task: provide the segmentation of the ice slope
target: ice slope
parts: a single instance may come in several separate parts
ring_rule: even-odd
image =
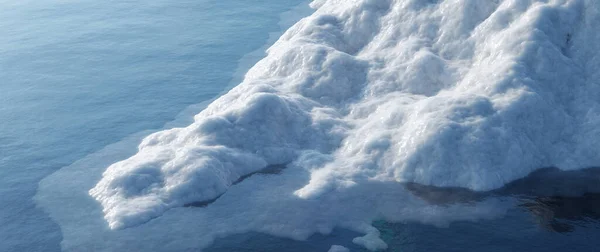
[[[347,209],[353,200],[330,195],[351,195],[362,200],[372,194],[385,195],[389,182],[414,182],[428,185],[465,187],[476,190],[491,190],[526,175],[535,169],[552,166],[568,170],[600,165],[600,60],[599,56],[600,2],[593,0],[346,0],[317,0],[311,4],[317,11],[290,28],[268,51],[268,55],[247,73],[243,82],[208,106],[188,127],[171,129],[150,135],[140,144],[138,154],[108,167],[100,181],[89,193],[103,205],[105,217],[112,229],[133,227],[165,214],[167,210],[190,204],[217,201],[237,182],[249,191],[263,180],[239,181],[270,166],[286,165],[285,179],[274,175],[265,178],[286,181],[295,189],[272,194],[271,199],[259,198],[266,205],[289,201],[293,197],[331,209]],[[383,248],[376,232],[364,227],[368,235],[354,241],[372,249]],[[384,202],[377,201],[367,215],[354,210],[345,213],[367,221],[383,213]],[[230,206],[253,215],[258,212],[243,207],[246,201],[236,192],[240,206]],[[288,216],[288,225],[301,221]],[[308,173],[309,177],[290,175]],[[296,214],[301,219],[311,215]],[[297,211],[310,211],[298,206]]]

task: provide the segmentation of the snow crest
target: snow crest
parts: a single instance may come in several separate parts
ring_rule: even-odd
[[[137,154],[108,168],[99,182],[89,193],[102,204],[106,220],[113,229],[132,227],[162,215],[166,210],[197,203],[210,203],[249,176],[274,166],[286,166],[282,173],[307,172],[308,177],[297,176],[294,190],[285,195],[281,192],[271,197],[295,197],[299,200],[318,200],[346,191],[372,193],[391,182],[413,182],[427,185],[461,187],[477,190],[491,190],[525,176],[536,169],[553,166],[568,170],[600,165],[600,59],[600,34],[600,2],[593,0],[508,0],[504,1],[460,0],[319,0],[312,3],[315,13],[294,25],[268,51],[268,56],[250,70],[242,83],[218,99],[196,116],[192,125],[151,134],[141,143]],[[380,240],[366,239],[356,241],[374,250],[385,247]],[[375,210],[367,219],[382,213]],[[339,199],[335,204],[352,201]]]

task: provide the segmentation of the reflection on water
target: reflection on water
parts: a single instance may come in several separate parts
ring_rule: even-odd
[[[584,225],[600,220],[600,168],[591,168],[574,171],[562,171],[556,168],[544,168],[536,171],[524,178],[510,183],[499,189],[486,192],[476,192],[462,188],[444,188],[408,183],[404,187],[417,196],[431,204],[440,205],[449,205],[459,203],[477,202],[492,197],[514,197],[520,202],[518,206],[534,215],[541,227],[556,232],[571,232],[579,225]]]
[[[491,192],[495,194],[506,195],[517,195],[536,196],[540,197],[547,196],[581,196],[586,193],[600,193],[600,167],[570,171],[562,171],[557,168],[545,168],[537,170],[526,177],[512,182],[501,188]]]
[[[554,196],[550,197],[538,197],[530,199],[524,199],[520,206],[535,215],[540,226],[556,232],[573,232],[576,226],[585,226],[591,223],[600,221],[600,194],[596,193],[586,193],[581,196],[575,197]]]
[[[423,185],[415,183],[406,183],[404,188],[430,204],[437,205],[449,205],[461,203],[472,203],[481,201],[490,195],[483,193],[477,192],[463,188],[454,187],[450,187],[444,188],[432,186]]]

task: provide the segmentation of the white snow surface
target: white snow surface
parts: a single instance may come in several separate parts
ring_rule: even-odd
[[[90,193],[104,208],[105,218],[112,229],[132,227],[162,215],[168,210],[196,202],[210,202],[225,194],[241,178],[273,165],[285,165],[284,174],[309,174],[292,178],[293,190],[273,192],[268,202],[285,196],[307,201],[329,198],[351,191],[378,194],[377,188],[384,190],[390,182],[414,182],[428,185],[462,187],[477,190],[488,190],[498,188],[539,168],[554,166],[567,170],[600,166],[600,59],[598,55],[600,51],[600,2],[593,0],[437,0],[319,0],[312,3],[316,11],[293,26],[268,50],[268,56],[250,69],[242,83],[215,101],[195,117],[193,124],[152,134],[142,141],[137,154],[110,166]],[[271,174],[269,180],[291,181]],[[236,185],[259,183],[248,179]],[[343,202],[335,202],[342,205],[325,205],[332,208],[343,207]],[[375,242],[374,249],[382,247]]]

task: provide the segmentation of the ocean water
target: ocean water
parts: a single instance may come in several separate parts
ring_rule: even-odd
[[[62,238],[59,228],[32,200],[41,178],[135,132],[160,129],[190,105],[209,100],[225,90],[236,76],[239,61],[246,55],[262,47],[268,42],[270,33],[280,31],[281,14],[301,4],[302,0],[260,1],[177,0],[173,1],[98,1],[84,0],[62,1],[33,1],[1,0],[0,14],[0,251],[59,251]],[[250,64],[264,55],[260,53],[246,58],[241,64]],[[183,120],[190,121],[191,115],[182,115]]]

